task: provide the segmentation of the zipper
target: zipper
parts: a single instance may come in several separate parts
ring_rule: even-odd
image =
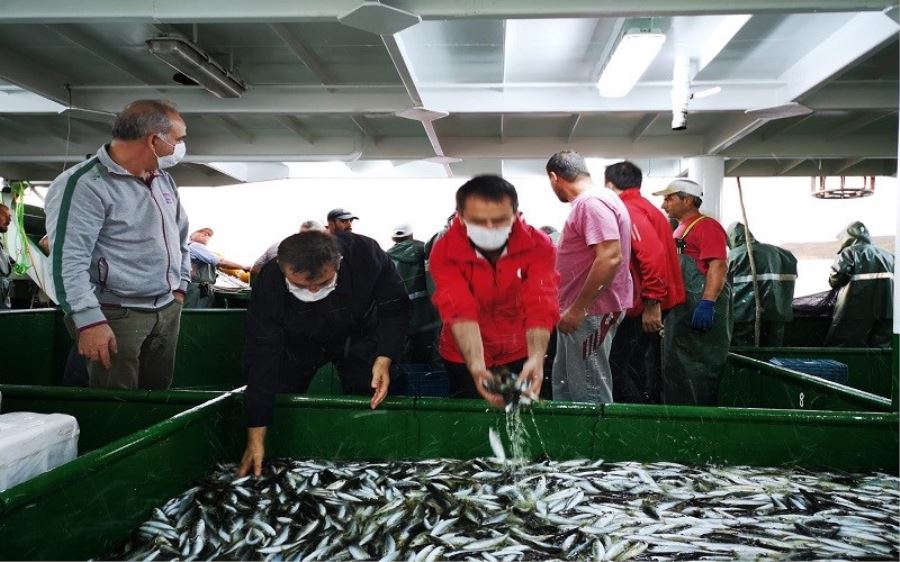
[[[170,294],[173,290],[169,276],[171,269],[171,255],[169,249],[168,239],[165,227],[165,220],[163,211],[157,199],[155,198],[152,186],[154,177],[148,187],[151,198],[154,202],[160,214],[161,222],[161,227],[167,254],[167,267],[165,275]]]

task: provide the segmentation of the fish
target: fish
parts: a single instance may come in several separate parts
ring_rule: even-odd
[[[581,459],[510,462],[496,431],[488,432],[493,458],[379,462],[290,459],[267,459],[261,477],[234,478],[234,464],[223,464],[162,506],[149,508],[147,516],[121,545],[99,558],[126,560],[180,559],[359,560],[434,562],[442,560],[480,560],[514,562],[545,559],[634,561],[669,559],[718,560],[785,558],[796,559],[900,559],[900,477],[879,473],[852,474],[791,468],[621,462]]]

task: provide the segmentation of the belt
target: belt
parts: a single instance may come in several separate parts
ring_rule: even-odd
[[[887,272],[882,272],[880,273],[870,273],[856,274],[851,277],[851,281],[864,280],[887,279],[893,279],[893,273]]]
[[[773,281],[794,282],[797,278],[797,274],[785,274],[767,273],[765,274],[758,274],[756,277],[758,281]],[[745,276],[740,276],[732,278],[734,283],[749,283],[753,281],[753,275],[747,275]]]

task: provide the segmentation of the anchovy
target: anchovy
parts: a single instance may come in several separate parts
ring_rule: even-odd
[[[416,462],[384,462],[268,460],[261,477],[234,478],[234,465],[222,465],[183,494],[153,509],[121,548],[102,558],[145,560],[172,559],[363,560],[431,562],[442,560],[479,560],[517,562],[546,559],[587,560],[637,560],[836,559],[900,559],[900,479],[893,475],[816,472],[801,469],[678,465],[674,463],[610,463],[580,459],[526,463],[505,455],[497,433],[491,441],[495,457],[468,460],[432,459]]]

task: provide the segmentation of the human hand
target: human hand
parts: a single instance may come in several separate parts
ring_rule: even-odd
[[[372,379],[371,386],[374,391],[370,404],[371,409],[376,409],[387,395],[390,384],[390,371],[391,361],[388,357],[380,356],[375,359],[372,369]]]
[[[642,322],[643,330],[648,333],[659,332],[663,327],[660,302],[656,301],[651,303],[646,304],[642,314]]]
[[[504,407],[504,400],[502,395],[488,390],[487,386],[492,386],[494,379],[493,374],[482,364],[473,366],[469,366],[469,371],[473,378],[476,389],[479,393],[492,407],[499,408]]]
[[[78,333],[78,351],[86,360],[99,362],[108,370],[111,366],[111,356],[117,353],[117,343],[115,335],[107,323],[97,325],[87,328]]]
[[[582,309],[571,306],[562,312],[558,327],[559,331],[565,334],[569,334],[576,331],[584,320],[586,315],[586,311]]]
[[[180,303],[183,304],[184,298],[184,293],[183,293],[179,291],[173,291],[173,295],[175,300]]]
[[[694,329],[706,331],[712,328],[714,321],[715,310],[714,307],[714,301],[702,299],[698,304],[694,310],[691,324]]]
[[[237,471],[237,476],[242,477],[252,472],[253,475],[260,476],[262,471],[262,463],[264,459],[265,451],[264,443],[266,431],[266,427],[250,427],[248,431],[246,448]]]
[[[540,392],[543,381],[543,357],[530,358],[524,363],[520,374],[517,381],[521,385],[527,382],[527,391],[523,391],[523,395],[527,396],[533,400],[537,400],[540,395]]]

